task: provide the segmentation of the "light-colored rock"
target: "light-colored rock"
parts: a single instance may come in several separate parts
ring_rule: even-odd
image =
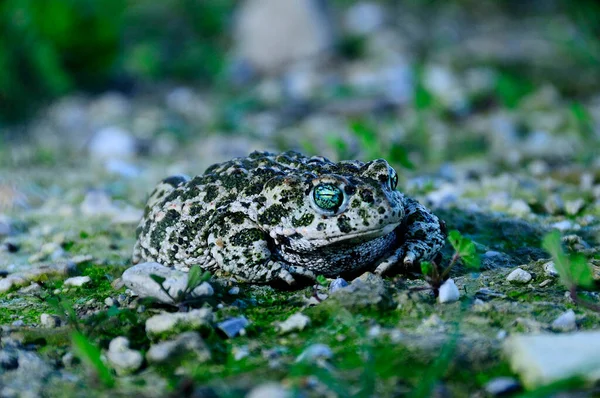
[[[160,285],[151,278],[150,275],[156,275],[165,279],[162,285],[169,293],[173,298],[177,299],[178,292],[183,292],[186,288],[188,280],[188,273],[169,268],[157,263],[148,262],[135,265],[124,272],[122,278],[123,284],[140,297],[153,297],[164,303],[173,304],[173,299],[160,289]],[[190,293],[189,297],[194,298],[205,296],[213,296],[214,290],[208,282],[203,282]]]
[[[109,348],[106,356],[112,368],[116,371],[118,375],[125,375],[130,374],[138,370],[141,366],[143,362],[143,357],[140,352],[129,348],[129,341],[126,337],[120,336],[113,339],[109,344]]]
[[[54,328],[59,326],[61,322],[60,323],[60,319],[56,316],[44,313],[40,315],[40,325],[43,327],[50,328]]]
[[[517,373],[525,386],[529,389],[535,388],[572,377],[582,377],[590,381],[600,380],[600,332],[580,332],[564,334],[514,335],[505,340],[504,351],[509,360],[513,371]]]
[[[277,328],[280,334],[284,334],[289,333],[295,331],[301,331],[305,329],[310,323],[310,318],[299,312],[292,315],[284,321],[277,324]]]
[[[330,283],[329,290],[330,294],[339,289],[341,289],[349,285],[347,281],[345,279],[341,278],[338,277]]]
[[[240,288],[237,286],[233,286],[228,292],[229,295],[238,295],[240,292]]]
[[[577,327],[576,320],[576,316],[573,310],[569,308],[569,310],[563,313],[553,321],[551,325],[554,330],[563,331],[574,331]]]
[[[151,345],[146,355],[147,360],[152,363],[164,363],[173,360],[182,355],[193,354],[195,361],[202,363],[211,359],[211,353],[200,335],[196,332],[186,332],[179,335],[174,339],[158,343]]]
[[[368,308],[377,308],[382,310],[391,309],[394,305],[393,300],[385,283],[381,277],[370,272],[366,272],[359,277],[353,280],[349,286],[334,291],[329,298],[329,300],[349,309]]]
[[[347,30],[352,33],[361,35],[375,32],[383,25],[384,19],[384,11],[379,4],[371,2],[359,2],[349,8],[346,12],[344,19],[344,23]]]
[[[581,229],[580,225],[575,223],[570,220],[563,220],[552,224],[551,226],[556,229],[560,231],[577,230]]]
[[[458,301],[460,297],[460,293],[457,286],[452,279],[448,279],[440,286],[439,291],[438,299],[439,303],[448,303]]]
[[[224,321],[220,322],[217,326],[217,330],[223,335],[228,338],[233,338],[239,334],[243,333],[244,330],[250,323],[247,318],[242,316],[238,317],[230,318]]]
[[[493,396],[501,396],[515,392],[520,389],[520,385],[516,379],[509,377],[496,377],[485,384],[484,388],[487,393]]]
[[[83,286],[91,282],[91,278],[88,276],[76,276],[78,277],[73,277],[69,278],[64,281],[64,286],[82,287]]]
[[[293,396],[291,393],[280,384],[273,382],[269,382],[257,386],[252,389],[245,398],[289,398]]]
[[[281,68],[292,63],[303,60],[310,59],[326,53],[332,42],[331,28],[324,13],[315,0],[288,0],[284,2],[277,0],[247,0],[242,3],[237,15],[235,30],[235,38],[239,55],[261,71],[269,73],[276,72]]]
[[[516,284],[524,284],[529,283],[532,279],[532,275],[528,272],[520,268],[517,268],[511,272],[507,277],[506,280],[509,282]]]
[[[137,144],[135,138],[127,130],[114,126],[110,126],[100,129],[92,138],[88,146],[88,150],[92,158],[103,160],[114,158],[129,158],[134,156],[136,152],[136,148]]]
[[[578,199],[566,201],[564,205],[565,209],[565,212],[569,215],[574,216],[578,214],[585,205],[585,201],[583,199],[579,198]]]
[[[544,272],[547,276],[552,277],[557,277],[560,275],[559,274],[553,261],[549,261],[544,264],[543,265]]]
[[[214,316],[210,308],[202,308],[183,313],[163,313],[153,316],[146,321],[145,328],[147,335],[152,338],[160,336],[166,336],[176,334],[185,331],[206,329],[210,327],[214,319]]]
[[[305,361],[310,362],[314,362],[318,360],[327,360],[333,358],[333,353],[331,349],[327,345],[323,344],[313,344],[308,347],[297,357],[296,362],[300,362]]]

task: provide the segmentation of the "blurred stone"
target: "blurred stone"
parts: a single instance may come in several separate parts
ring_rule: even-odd
[[[211,356],[210,351],[201,337],[197,332],[185,332],[170,340],[151,345],[146,355],[149,362],[154,363],[163,363],[174,360],[178,357],[186,355],[193,354],[195,361],[202,363],[210,360]]]
[[[438,299],[439,303],[449,303],[457,301],[460,297],[460,293],[457,287],[452,279],[448,279],[440,286],[439,291]]]
[[[576,316],[573,310],[571,309],[562,314],[553,321],[551,325],[554,330],[563,331],[574,331],[577,327],[576,320]]]
[[[295,313],[288,318],[284,321],[276,324],[276,326],[280,334],[284,334],[289,333],[295,331],[303,331],[306,327],[310,325],[310,318],[302,313]]]
[[[514,393],[520,390],[520,385],[516,379],[509,377],[496,377],[485,384],[484,388],[487,393],[495,397],[498,396],[503,396],[509,394]]]
[[[554,277],[558,277],[560,275],[559,274],[553,261],[546,262],[548,263],[543,264],[544,273],[548,276]]]
[[[120,336],[115,338],[110,342],[108,351],[106,355],[109,362],[118,375],[125,375],[130,374],[138,370],[141,366],[144,358],[140,352],[129,348],[129,341],[126,337]]]
[[[59,317],[49,314],[44,313],[40,315],[40,325],[43,327],[50,328],[54,328],[59,326],[61,322]]]
[[[327,360],[333,358],[333,353],[329,346],[322,344],[313,344],[308,347],[297,357],[296,362],[303,362],[301,361],[313,362],[319,360]]]
[[[245,398],[290,398],[295,395],[290,392],[286,389],[280,384],[273,382],[266,382],[268,383],[261,384],[251,390]]]
[[[508,338],[504,345],[504,351],[508,358],[512,368],[519,376],[525,386],[529,390],[573,377],[583,377],[591,382],[600,380],[600,331],[563,334],[515,335]]]
[[[329,287],[329,292],[332,293],[337,290],[340,289],[341,289],[349,285],[347,281],[345,279],[341,278],[336,278],[336,279],[332,281]]]
[[[353,5],[345,12],[344,20],[345,28],[351,33],[361,35],[373,33],[379,29],[384,23],[385,12],[379,3],[368,2],[360,2]]]
[[[575,200],[566,201],[564,205],[565,209],[565,212],[569,215],[574,216],[578,214],[585,205],[585,201],[583,199],[579,198]]]
[[[64,286],[82,287],[90,282],[91,282],[91,278],[88,276],[78,276],[76,277],[71,277],[64,281]]]
[[[272,73],[277,72],[286,65],[326,54],[332,43],[332,33],[329,21],[324,11],[316,0],[290,0],[283,2],[279,0],[247,0],[241,4],[237,15],[234,35],[240,56],[245,59],[262,72]]]
[[[221,332],[224,336],[228,338],[232,338],[242,333],[245,327],[246,327],[251,323],[245,317],[242,316],[238,317],[230,318],[222,322],[217,325],[217,330]]]
[[[134,137],[127,131],[119,127],[114,126],[110,126],[101,129],[93,136],[88,146],[88,150],[92,158],[103,160],[114,158],[129,158],[135,156],[137,149],[137,143]]]
[[[163,336],[172,335],[184,331],[208,329],[214,320],[214,316],[210,308],[202,308],[183,313],[170,313],[164,312],[158,315],[153,316],[146,321],[145,328],[147,335],[152,338]]]

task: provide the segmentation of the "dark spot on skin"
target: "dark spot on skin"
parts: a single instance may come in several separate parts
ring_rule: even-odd
[[[373,203],[374,201],[373,195],[372,191],[371,191],[367,189],[362,189],[360,193],[360,196],[363,201],[364,202],[369,203]]]
[[[386,211],[384,207],[382,206],[381,205],[378,209],[378,213],[383,215],[384,213],[385,215]]]
[[[167,212],[162,220],[156,224],[156,228],[152,233],[150,239],[152,247],[159,248],[166,236],[166,228],[172,226],[178,222],[180,218],[180,213],[172,209]]]
[[[141,233],[142,233],[143,228],[140,226],[139,225],[136,229],[136,238],[139,238]]]
[[[340,215],[337,220],[337,224],[339,229],[342,233],[348,233],[352,231],[352,229],[349,218],[345,215]]]
[[[344,189],[345,193],[349,196],[353,195],[356,191],[356,190],[355,186],[351,185],[346,185]]]
[[[229,214],[229,219],[232,224],[241,224],[245,221],[246,217],[244,213],[240,212],[234,212]]]
[[[218,187],[215,185],[211,185],[204,186],[205,195],[203,200],[207,203],[211,202],[214,200],[218,197]]]
[[[187,182],[189,179],[183,176],[179,175],[174,175],[176,176],[172,176],[165,178],[162,182],[164,183],[173,186],[171,187],[176,187],[181,184]]]
[[[356,208],[360,207],[361,203],[360,200],[356,199],[351,202],[351,208],[355,209]]]
[[[326,229],[326,224],[324,223],[319,223],[316,228],[318,232],[319,231],[322,231]]]
[[[183,245],[185,241],[184,240],[182,237],[179,237],[178,240],[177,240],[180,245]]]
[[[254,228],[250,228],[252,229],[247,229],[243,230],[232,236],[230,241],[233,245],[240,246],[250,246],[254,242],[259,241],[264,239],[264,233],[260,229]]]
[[[310,225],[313,221],[315,217],[314,214],[308,213],[303,214],[299,219],[293,218],[292,219],[292,225],[295,227],[304,227]]]
[[[279,223],[281,219],[287,212],[283,206],[279,204],[275,204],[267,208],[263,213],[258,216],[258,220],[261,224],[268,225],[275,225]]]

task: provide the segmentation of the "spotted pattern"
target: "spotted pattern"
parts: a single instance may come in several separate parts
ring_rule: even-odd
[[[382,274],[397,264],[409,265],[433,258],[444,244],[445,234],[441,221],[426,208],[396,190],[397,175],[385,160],[332,162],[322,157],[307,157],[295,152],[280,153],[254,152],[247,156],[209,167],[204,174],[191,179],[185,176],[172,176],[162,181],[151,194],[137,230],[137,238],[132,262],[153,261],[185,271],[194,264],[217,274],[233,276],[241,281],[260,283],[281,279],[291,284],[298,275],[311,278],[321,275],[332,277],[358,273],[370,269]],[[333,206],[326,203],[332,191],[337,195]]]

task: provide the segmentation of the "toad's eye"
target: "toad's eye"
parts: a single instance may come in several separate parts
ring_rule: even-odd
[[[395,190],[398,184],[398,176],[396,172],[392,167],[390,170],[389,183],[392,190]]]
[[[342,205],[344,201],[344,194],[342,190],[335,185],[328,183],[323,183],[314,187],[313,194],[314,203],[320,208],[324,210],[332,212],[336,212]]]

